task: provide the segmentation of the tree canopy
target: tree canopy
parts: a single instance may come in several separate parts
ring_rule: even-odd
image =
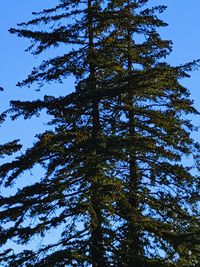
[[[62,97],[45,96],[35,101],[11,101],[11,107],[7,112],[14,119],[23,116],[26,120],[38,115],[44,108],[50,117],[49,124],[52,128],[37,135],[37,141],[22,154],[0,166],[1,184],[7,188],[12,187],[21,175],[29,183],[12,195],[0,197],[0,240],[2,247],[10,240],[28,248],[18,253],[10,249],[4,249],[0,256],[1,266],[18,267],[44,266],[141,267],[152,267],[199,266],[200,259],[198,203],[199,199],[199,179],[193,170],[195,166],[186,166],[182,160],[184,156],[193,157],[198,169],[199,144],[192,139],[191,132],[196,130],[187,116],[199,114],[190,98],[189,90],[181,84],[181,79],[189,77],[189,72],[198,67],[199,61],[190,62],[179,66],[172,66],[165,61],[172,50],[172,42],[163,40],[159,33],[159,29],[168,25],[158,17],[167,7],[162,5],[151,7],[148,0],[72,0],[60,0],[55,7],[34,14],[33,20],[19,24],[17,28],[10,29],[11,33],[31,40],[31,45],[27,50],[38,56],[50,48],[58,51],[58,55],[44,61],[29,74],[18,86],[30,86],[36,82],[41,88],[46,83],[57,81],[67,84],[67,78],[72,75],[76,78],[75,91]],[[58,231],[58,239],[49,242],[38,248],[30,248],[31,241],[35,236],[43,238],[52,230]],[[27,170],[31,170],[39,163],[46,173],[35,183],[31,183]],[[15,141],[4,146],[10,151],[20,150],[20,145]]]

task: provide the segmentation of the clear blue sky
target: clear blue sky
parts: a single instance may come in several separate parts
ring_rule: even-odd
[[[45,87],[40,94],[32,89],[25,88],[21,89],[15,86],[16,82],[23,79],[39,61],[28,53],[23,52],[30,42],[10,34],[7,30],[11,27],[15,27],[17,23],[28,20],[32,17],[31,12],[40,10],[54,5],[58,1],[54,0],[49,1],[45,0],[36,1],[36,0],[8,0],[4,1],[0,1],[0,8],[1,12],[0,23],[0,34],[1,38],[0,47],[1,58],[0,65],[0,86],[5,88],[5,92],[0,92],[1,97],[0,110],[7,108],[11,99],[21,99],[25,100],[38,98],[45,94],[61,95],[70,90],[70,82],[66,82],[65,87],[53,85]],[[184,1],[166,0],[152,0],[151,4],[164,4],[168,5],[168,10],[161,16],[165,21],[169,23],[169,27],[162,29],[162,34],[165,38],[173,40],[174,46],[173,54],[167,60],[173,64],[177,64],[186,62],[195,59],[200,58],[200,15],[199,17],[200,4],[199,0]],[[35,127],[39,133],[41,125],[38,120],[34,123],[27,122],[23,124],[22,119],[17,128],[14,124],[7,123],[1,130],[1,141],[6,141],[15,136],[23,137],[25,142],[31,143]],[[191,91],[191,96],[195,101],[195,105],[200,111],[200,95],[199,91],[200,77],[200,71],[193,74],[191,78],[183,82]]]

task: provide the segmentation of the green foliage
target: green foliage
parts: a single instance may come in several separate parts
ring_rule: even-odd
[[[189,90],[181,85],[180,79],[189,77],[189,71],[198,67],[198,61],[175,67],[165,63],[165,58],[172,50],[170,41],[162,39],[157,29],[167,25],[157,15],[165,10],[166,6],[148,7],[148,0],[70,1],[72,0],[59,1],[57,7],[34,14],[36,18],[28,22],[20,24],[17,29],[11,29],[10,32],[32,40],[32,45],[27,49],[38,55],[52,47],[57,48],[65,46],[65,54],[43,61],[19,86],[30,86],[34,81],[42,85],[47,82],[56,81],[63,82],[66,77],[73,74],[76,78],[76,91],[64,97],[45,96],[42,100],[22,102],[12,100],[10,112],[13,119],[22,116],[26,119],[39,115],[44,108],[51,117],[52,130],[37,135],[37,141],[23,154],[15,159],[0,166],[0,174],[7,187],[12,186],[21,175],[25,173],[24,179],[28,180],[27,170],[33,169],[39,163],[45,170],[44,176],[36,183],[25,186],[13,195],[0,198],[0,220],[2,224],[0,234],[1,246],[11,239],[21,245],[29,245],[33,238],[47,236],[49,231],[59,230],[59,239],[32,251],[26,250],[16,253],[8,249],[3,251],[0,257],[3,266],[91,266],[95,267],[116,266],[125,267],[188,266],[199,266],[200,258],[198,205],[199,197],[199,181],[192,168],[183,165],[182,160],[184,156],[198,158],[199,146],[191,137],[191,132],[196,130],[186,115],[198,114],[189,97]],[[33,30],[38,26],[44,30]]]

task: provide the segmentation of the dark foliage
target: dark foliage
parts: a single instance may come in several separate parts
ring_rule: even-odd
[[[189,90],[181,85],[180,79],[189,77],[189,71],[198,67],[198,61],[175,67],[166,63],[165,59],[172,49],[170,41],[162,40],[157,28],[168,25],[158,18],[158,14],[165,10],[166,6],[149,7],[147,0],[110,0],[106,1],[94,0],[60,0],[56,7],[37,13],[33,20],[21,24],[10,32],[31,40],[32,44],[28,49],[35,55],[39,55],[51,47],[56,48],[65,46],[65,53],[44,61],[22,82],[17,86],[29,86],[36,81],[40,85],[53,81],[63,82],[66,77],[74,75],[76,79],[76,91],[63,97],[44,96],[42,100],[24,102],[12,100],[10,112],[13,120],[22,115],[26,120],[35,115],[39,116],[44,108],[51,118],[52,129],[44,132],[37,136],[37,141],[22,155],[0,166],[1,179],[5,187],[11,187],[24,172],[24,180],[28,180],[27,171],[39,164],[44,168],[45,174],[38,182],[22,187],[16,194],[0,198],[0,217],[1,225],[0,238],[2,247],[10,239],[21,245],[28,245],[35,236],[42,238],[55,229],[59,234],[58,240],[54,240],[38,248],[23,250],[17,253],[10,249],[4,250],[0,255],[2,266],[17,267],[54,266],[133,267],[198,266],[200,262],[199,225],[198,212],[199,190],[199,179],[193,172],[192,167],[186,167],[182,162],[183,157],[194,157],[198,168],[199,145],[190,137],[195,128],[186,115],[198,114],[189,97]],[[41,24],[44,30],[35,30]]]

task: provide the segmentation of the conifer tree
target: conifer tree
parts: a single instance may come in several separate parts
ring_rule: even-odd
[[[118,247],[116,251],[116,266],[123,266],[198,266],[200,262],[199,255],[199,238],[198,203],[199,199],[198,188],[199,181],[197,176],[191,174],[191,169],[182,165],[182,156],[197,155],[199,151],[199,146],[190,136],[191,132],[195,129],[185,115],[198,113],[192,105],[188,90],[180,84],[180,79],[188,77],[188,71],[198,66],[198,61],[175,67],[171,66],[162,60],[171,52],[171,42],[161,39],[157,29],[167,25],[157,17],[157,13],[163,12],[166,6],[159,6],[151,8],[145,6],[148,1],[127,1],[112,1],[109,6],[111,11],[115,16],[113,23],[113,34],[110,44],[115,50],[118,67],[116,75],[118,90],[115,95],[120,97],[120,101],[116,101],[114,108],[119,113],[118,120],[112,123],[117,125],[115,136],[115,150],[119,158],[115,158],[116,162],[115,171],[119,174],[118,179],[123,183],[123,189],[119,195],[118,204],[119,227],[116,231],[119,235],[117,239]]]
[[[36,14],[36,18],[26,23],[20,24],[18,29],[10,29],[11,33],[31,39],[33,43],[29,49],[35,54],[40,54],[48,48],[66,44],[67,53],[45,61],[28,76],[19,86],[31,85],[34,81],[40,83],[55,81],[61,81],[72,73],[77,79],[76,91],[64,97],[55,98],[47,95],[43,100],[28,102],[12,101],[13,120],[22,114],[26,119],[38,114],[44,107],[51,118],[52,130],[38,135],[38,141],[21,156],[9,163],[3,164],[0,168],[1,178],[8,188],[22,173],[33,168],[37,164],[41,164],[46,172],[39,182],[26,186],[10,197],[1,197],[0,201],[1,241],[2,245],[10,239],[27,246],[34,236],[45,236],[49,230],[58,228],[61,235],[58,241],[52,242],[32,251],[28,248],[17,254],[8,248],[0,256],[2,266],[121,266],[125,267],[172,266],[198,266],[199,262],[198,217],[197,218],[198,184],[197,177],[191,174],[191,170],[181,163],[182,156],[194,155],[198,148],[189,134],[195,129],[185,115],[198,113],[192,106],[188,90],[180,84],[180,79],[189,76],[187,72],[196,67],[196,62],[176,67],[169,66],[164,60],[171,50],[171,42],[161,39],[156,28],[167,25],[157,17],[157,13],[164,11],[165,6],[147,7],[148,0],[117,0],[103,1],[91,0],[79,1],[63,0],[55,7]],[[45,30],[33,31],[30,27],[42,24]]]
[[[16,254],[9,249],[4,251],[1,255],[1,262],[7,266],[90,266],[107,266],[107,259],[109,251],[109,217],[111,213],[111,199],[114,191],[112,181],[106,174],[108,166],[105,150],[102,144],[103,136],[100,114],[101,105],[99,96],[105,94],[102,90],[100,93],[101,72],[105,72],[110,62],[106,63],[101,43],[107,28],[107,19],[101,11],[105,8],[100,1],[95,0],[79,1],[62,1],[54,8],[37,13],[36,18],[26,23],[20,24],[18,29],[11,29],[10,32],[31,39],[33,43],[28,49],[37,55],[52,47],[67,45],[66,49],[70,50],[66,54],[43,61],[39,67],[34,69],[27,79],[17,85],[21,86],[30,85],[34,82],[38,82],[41,87],[44,82],[61,81],[69,75],[74,75],[77,80],[76,92],[70,94],[65,97],[56,98],[47,96],[42,100],[24,103],[19,101],[12,102],[14,114],[13,119],[22,114],[27,118],[31,117],[36,111],[45,108],[48,114],[52,116],[52,121],[48,123],[53,125],[55,129],[51,131],[47,131],[37,136],[38,140],[23,154],[11,162],[2,165],[0,169],[2,179],[7,187],[11,186],[22,173],[33,168],[37,164],[41,164],[46,171],[44,177],[34,184],[25,186],[9,197],[2,197],[0,201],[1,210],[0,219],[2,224],[1,241],[2,245],[11,239],[21,245],[30,244],[31,239],[35,236],[44,236],[49,230],[60,228],[60,237],[58,241],[46,244],[36,250],[26,249]],[[45,30],[36,31],[28,28],[42,24]],[[10,228],[6,227],[7,222],[11,223]]]

